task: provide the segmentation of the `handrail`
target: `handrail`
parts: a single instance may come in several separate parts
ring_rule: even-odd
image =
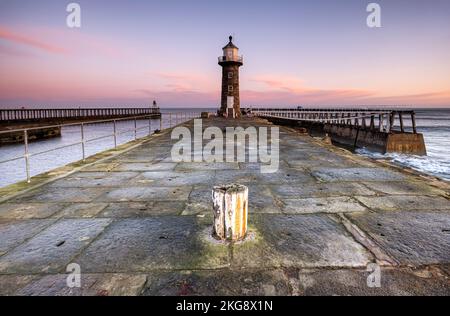
[[[257,116],[266,117],[282,118],[288,120],[311,122],[349,126],[366,129],[377,130],[381,132],[393,132],[398,115],[400,131],[405,133],[404,117],[409,116],[411,120],[411,126],[415,135],[417,132],[415,117],[415,112],[411,110],[390,110],[378,109],[374,110],[358,109],[342,109],[332,110],[328,109],[319,111],[310,109],[306,110],[300,109],[252,109],[249,111]],[[366,119],[370,120],[368,125]]]
[[[18,133],[22,132],[24,135],[24,154],[21,156],[15,157],[0,161],[0,164],[25,159],[26,179],[29,184],[31,180],[30,169],[30,157],[36,156],[62,149],[79,145],[81,145],[82,157],[82,162],[86,161],[85,145],[90,142],[93,142],[105,138],[114,137],[114,148],[117,148],[117,136],[129,133],[134,132],[134,140],[146,137],[152,134],[152,120],[155,117],[151,114],[136,116],[102,120],[88,121],[52,125],[17,129],[0,131],[0,134],[13,133]],[[32,130],[46,129],[53,128],[71,127],[74,126],[80,126],[80,141],[34,153],[29,153],[29,141],[28,132]],[[200,114],[195,112],[176,112],[174,113],[161,113],[159,120],[159,130],[163,131],[163,116],[167,116],[169,128],[187,121],[193,119],[200,117]],[[113,123],[113,133],[91,138],[85,138],[85,125],[101,124],[102,123]],[[134,128],[123,131],[117,131],[117,123],[122,121],[134,121]],[[148,122],[145,126],[137,127],[137,120],[148,120]],[[143,130],[148,128],[148,134],[138,138],[138,131]]]
[[[219,63],[226,62],[237,62],[242,63],[243,61],[243,56],[235,56],[231,57],[225,56],[219,56],[218,59]]]
[[[132,116],[152,114],[156,115],[160,115],[160,110],[158,107],[146,108],[140,108],[137,107],[133,108],[54,108],[26,109],[25,108],[19,109],[15,108],[5,109],[0,109],[0,122],[31,120],[60,119],[79,119],[95,117],[117,117]]]
[[[116,121],[123,121],[144,118],[151,118],[151,115],[144,115],[140,116],[135,116],[118,118],[110,119],[99,120],[78,122],[69,123],[65,123],[50,125],[39,126],[33,127],[25,128],[10,130],[4,130],[0,131],[0,134],[5,133],[20,132],[26,130],[37,130],[49,128],[67,127],[70,126],[77,126],[81,124],[93,124],[106,123]]]

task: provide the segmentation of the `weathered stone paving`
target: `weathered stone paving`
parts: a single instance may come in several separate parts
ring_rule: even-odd
[[[0,202],[0,295],[413,295],[450,295],[450,192],[448,184],[357,156],[285,127],[280,127],[280,170],[273,174],[262,174],[258,163],[249,162],[179,163],[172,162],[170,153],[175,140],[171,140],[169,130],[144,140],[138,145],[109,156],[104,155],[75,172],[68,167],[54,172],[59,178],[39,186],[39,177],[33,180],[37,187]],[[249,187],[249,234],[245,241],[234,244],[222,243],[211,237],[212,210],[211,203],[211,186],[235,181]],[[203,120],[204,126],[270,126],[268,122],[257,119],[233,120]],[[68,288],[66,282],[66,266],[75,262],[81,266],[81,288]],[[381,264],[381,288],[374,288],[367,285],[369,263]],[[192,122],[184,124],[192,129]]]

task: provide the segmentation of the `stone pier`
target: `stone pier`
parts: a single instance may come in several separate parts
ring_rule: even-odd
[[[354,155],[347,151],[321,142],[288,127],[280,127],[280,167],[278,173],[262,174],[257,163],[219,162],[212,163],[172,162],[171,157],[172,141],[169,130],[91,157],[84,164],[79,162],[33,178],[31,184],[19,183],[0,190],[0,295],[337,295],[450,295],[450,187],[448,183],[390,165]],[[244,241],[233,243],[222,242],[212,237],[213,219],[211,193],[212,187],[226,183],[243,184],[249,188],[248,233]],[[272,126],[268,121],[257,119],[228,120],[222,119],[203,119],[204,126]],[[81,274],[81,288],[68,288],[66,268],[71,263],[79,264]],[[373,262],[381,267],[381,287],[370,287],[367,281],[372,272]],[[182,125],[194,130],[191,121]]]

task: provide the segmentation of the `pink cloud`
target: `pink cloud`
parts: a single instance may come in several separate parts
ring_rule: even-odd
[[[14,45],[21,45],[39,50],[45,52],[53,54],[78,55],[85,54],[91,56],[101,56],[115,58],[121,58],[127,55],[124,50],[119,44],[115,44],[102,37],[84,33],[82,31],[65,28],[60,29],[56,28],[40,27],[21,27],[14,30],[0,26],[0,38]]]
[[[208,76],[192,72],[190,73],[160,72],[152,75],[162,84],[160,90],[165,90],[177,92],[202,91],[210,91],[215,89],[214,85]]]
[[[60,54],[65,54],[68,52],[66,48],[55,45],[42,41],[37,40],[30,36],[18,33],[10,30],[10,29],[0,26],[0,39],[1,39],[18,44],[32,47],[49,53]]]
[[[133,91],[141,95],[145,95],[147,99],[152,99],[158,100],[158,103],[163,106],[201,106],[210,106],[214,107],[220,104],[220,91],[208,91],[202,92],[190,90],[179,91],[167,90],[161,90],[141,89]]]
[[[266,88],[277,90],[282,90],[291,92],[295,92],[299,93],[304,91],[304,81],[296,77],[287,76],[273,75],[260,75],[250,79],[251,82],[255,82],[261,84]]]
[[[372,104],[401,105],[406,105],[437,106],[446,106],[450,105],[450,91],[437,91],[435,92],[427,92],[415,94],[411,94],[388,96],[376,96],[365,100],[367,103]]]
[[[327,89],[309,88],[304,85],[304,81],[296,77],[275,75],[263,75],[254,77],[249,81],[258,83],[262,85],[262,90],[246,90],[242,91],[242,99],[254,104],[268,105],[272,104],[287,105],[312,104],[321,104],[344,103],[353,102],[362,98],[370,97],[374,95],[373,91],[358,89]]]

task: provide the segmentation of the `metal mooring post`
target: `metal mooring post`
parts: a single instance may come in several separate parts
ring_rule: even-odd
[[[231,185],[219,186],[214,187],[212,193],[214,217],[213,230],[213,236],[221,240],[232,241],[238,241],[245,238],[247,231],[248,205],[248,188],[245,186],[237,184],[229,184]]]

